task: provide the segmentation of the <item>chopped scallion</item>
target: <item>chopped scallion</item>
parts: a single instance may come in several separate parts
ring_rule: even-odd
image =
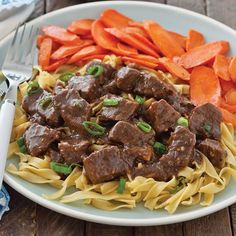
[[[102,136],[104,134],[106,129],[98,124],[98,123],[90,121],[84,121],[82,124],[88,133],[94,136]]]
[[[143,131],[143,132],[148,133],[152,130],[152,127],[147,123],[143,121],[137,123],[137,127]]]
[[[91,75],[94,75],[96,77],[100,76],[103,72],[104,70],[102,66],[100,65],[91,65],[93,66],[89,66],[88,70],[87,68],[87,73]]]
[[[117,193],[123,194],[122,193],[124,192],[126,184],[126,180],[123,178],[121,178],[119,182],[119,185],[117,189]]]
[[[205,123],[203,126],[203,127],[206,132],[210,132],[211,130],[211,125]]]
[[[27,95],[29,95],[29,96],[38,92],[40,88],[39,83],[36,81],[32,81],[30,82],[29,83],[29,84],[27,88]]]
[[[177,124],[185,127],[188,127],[189,123],[188,125],[188,119],[184,118],[186,117],[181,117],[177,120]]]
[[[167,147],[163,144],[159,142],[155,142],[153,146],[155,152],[160,155],[165,154],[167,151]]]
[[[52,105],[52,97],[45,97],[41,99],[39,103],[42,108],[45,109],[50,106]]]
[[[27,154],[27,149],[25,145],[24,138],[22,137],[20,137],[16,142],[19,148],[20,152],[25,154],[26,152]]]
[[[135,101],[140,104],[143,104],[145,102],[145,98],[138,95],[135,96]]]
[[[112,106],[117,106],[119,103],[120,102],[116,99],[106,99],[108,98],[104,99],[103,104],[103,105],[107,107]]]
[[[50,168],[56,172],[59,173],[67,175],[71,173],[72,171],[72,165],[69,166],[69,165],[59,163],[53,162],[50,163]]]
[[[68,82],[74,75],[74,73],[70,72],[66,72],[62,74],[61,74],[59,78],[59,80],[63,81],[64,82]]]

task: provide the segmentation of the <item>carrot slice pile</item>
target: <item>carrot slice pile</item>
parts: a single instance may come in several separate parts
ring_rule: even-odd
[[[232,80],[232,81],[236,82],[236,56],[234,56],[231,60],[229,66],[229,73]]]
[[[44,69],[48,66],[50,62],[50,58],[52,50],[52,43],[53,43],[51,39],[49,38],[44,38],[41,43],[40,47],[38,60],[39,64],[42,68],[43,69]]]
[[[79,35],[87,35],[91,34],[91,29],[92,23],[95,21],[92,19],[80,19],[82,20],[77,20],[72,22],[68,27],[67,29],[71,32]]]
[[[195,30],[191,29],[190,29],[188,33],[188,36],[186,40],[186,50],[188,51],[194,48],[201,46],[205,44],[205,40],[203,35],[199,32]]]
[[[227,81],[230,81],[230,77],[228,67],[229,67],[229,63],[227,57],[223,55],[219,54],[215,57],[215,58],[214,62],[213,67],[214,70],[216,75],[220,78]]]

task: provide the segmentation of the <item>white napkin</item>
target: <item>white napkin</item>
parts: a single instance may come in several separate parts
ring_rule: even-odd
[[[35,8],[35,4],[34,0],[0,0],[0,39],[4,38],[7,35],[18,26],[19,23],[23,23],[31,14]]]

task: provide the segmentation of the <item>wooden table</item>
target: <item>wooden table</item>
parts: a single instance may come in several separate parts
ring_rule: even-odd
[[[19,194],[11,188],[7,186],[11,196],[10,211],[3,218],[0,222],[0,236],[28,236],[32,235],[43,236],[74,236],[92,235],[101,236],[147,236],[155,235],[162,236],[205,236],[223,236],[236,235],[236,204],[230,207],[208,216],[199,219],[181,223],[164,226],[142,227],[127,227],[111,226],[87,222],[75,219],[59,214],[40,206],[24,197]],[[236,29],[236,4],[235,0],[155,0],[154,2],[178,6],[184,8],[207,15],[220,21]],[[32,19],[48,12],[71,5],[82,3],[84,1],[68,0],[38,0],[36,9],[31,18]],[[85,0],[84,2],[90,2]]]

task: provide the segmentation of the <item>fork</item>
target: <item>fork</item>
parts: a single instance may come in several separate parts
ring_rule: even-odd
[[[0,102],[3,100],[6,94],[6,92],[1,89],[0,90]]]
[[[20,29],[20,25],[16,28],[14,36],[11,45],[10,45],[4,62],[2,68],[2,72],[9,82],[9,89],[6,96],[0,111],[0,187],[1,189],[6,162],[11,133],[14,118],[15,110],[15,106],[17,99],[17,90],[20,83],[30,79],[32,76],[32,70],[35,48],[37,47],[34,45],[35,41],[35,36],[37,32],[33,33],[33,27],[31,27],[30,32],[26,34],[26,25],[25,23],[21,31]]]

